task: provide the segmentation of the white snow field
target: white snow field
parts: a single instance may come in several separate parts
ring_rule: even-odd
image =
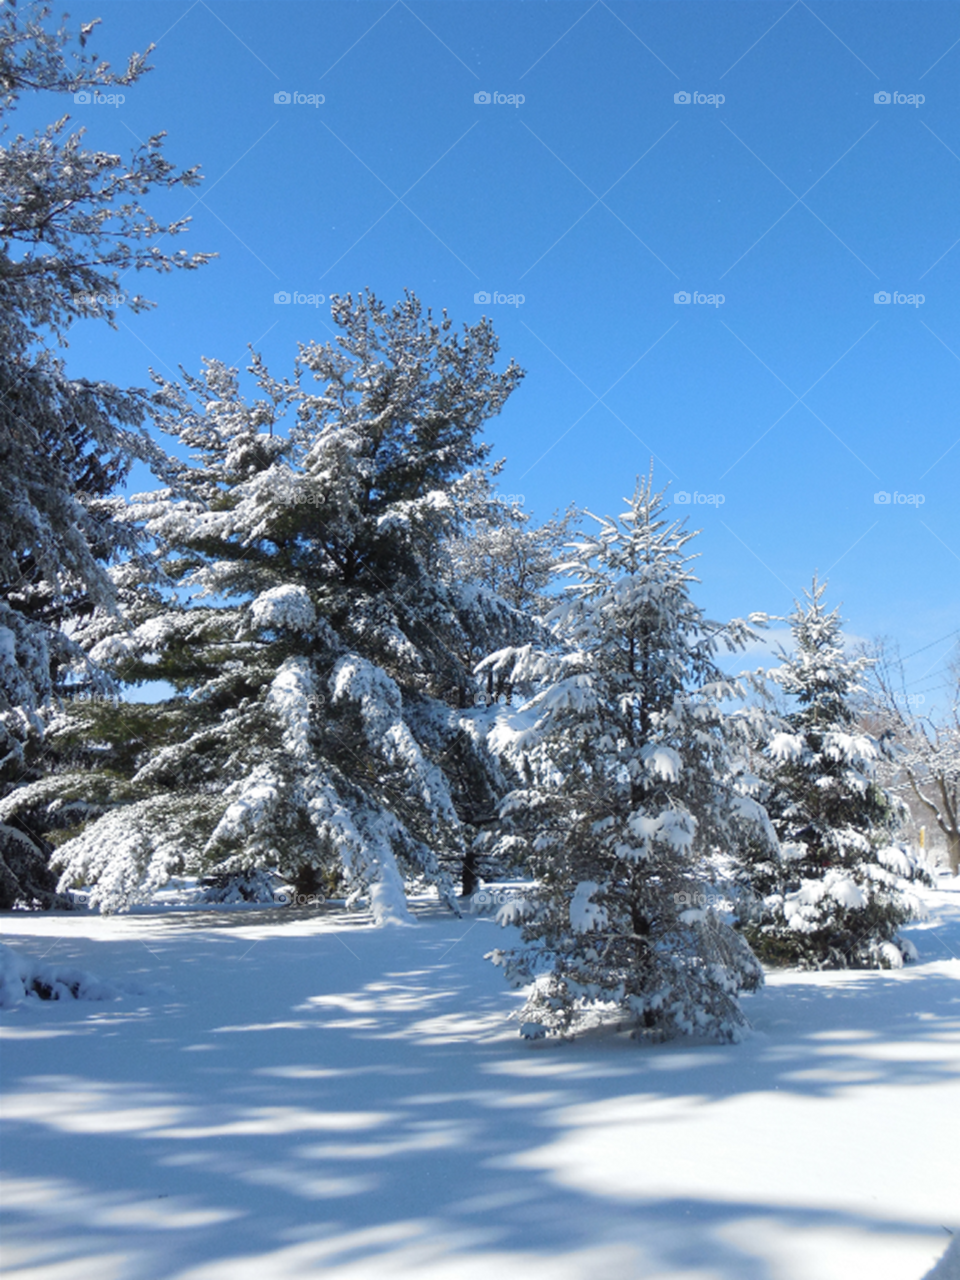
[[[920,1280],[946,1251],[960,1216],[960,879],[941,878],[929,898],[931,919],[909,930],[921,961],[901,971],[772,974],[765,990],[745,1000],[755,1031],[740,1045],[674,1043],[646,1048],[610,1032],[576,1043],[522,1041],[507,1017],[520,1001],[482,954],[508,937],[490,917],[456,919],[433,904],[414,904],[417,927],[371,928],[367,917],[328,908],[321,914],[285,909],[149,912],[122,917],[8,914],[0,918],[1,937],[25,961],[89,971],[113,999],[42,1001],[33,996],[0,1013],[3,1075],[3,1249],[7,1280],[290,1280],[320,1273],[359,1280],[396,1276],[456,1280]],[[956,1246],[935,1275],[956,1277]]]

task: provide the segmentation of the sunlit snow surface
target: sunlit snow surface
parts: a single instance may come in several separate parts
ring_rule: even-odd
[[[9,1280],[151,1280],[279,1280],[311,1276],[491,1280],[921,1280],[960,1225],[960,881],[942,879],[928,898],[932,919],[909,930],[921,962],[898,971],[818,974],[778,973],[745,1005],[757,1030],[739,1046],[673,1044],[650,1048],[609,1033],[574,1044],[522,1041],[506,1016],[519,1002],[482,954],[510,937],[489,917],[454,918],[431,904],[414,905],[418,928],[373,930],[366,918],[330,907],[322,914],[286,909],[101,916],[0,916],[0,938],[28,959],[82,969],[128,993],[107,1001],[29,1001],[2,1013],[4,1269]]]

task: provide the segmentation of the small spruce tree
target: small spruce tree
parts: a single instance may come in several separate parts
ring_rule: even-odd
[[[502,724],[498,745],[525,774],[527,784],[507,796],[503,810],[529,842],[529,867],[537,883],[526,898],[501,908],[500,922],[522,925],[522,946],[490,954],[516,985],[534,982],[521,1018],[526,1036],[565,1032],[609,1018],[656,1038],[685,1033],[737,1039],[746,1023],[737,996],[760,985],[763,971],[744,941],[713,906],[710,860],[715,851],[734,849],[751,829],[771,839],[763,811],[736,790],[731,771],[731,725],[719,705],[737,691],[714,662],[718,642],[739,649],[752,633],[743,621],[713,625],[691,598],[690,533],[668,518],[650,477],[639,484],[620,521],[603,518],[595,535],[580,537],[563,569],[572,581],[552,615],[558,650],[509,649],[486,660],[516,681],[540,679],[539,691]]]
[[[875,774],[882,753],[878,740],[857,726],[863,677],[872,662],[867,656],[846,656],[839,609],[827,610],[823,599],[826,586],[815,579],[789,618],[794,645],[792,652],[781,651],[782,665],[769,674],[795,706],[764,740],[761,797],[780,840],[779,856],[752,849],[743,872],[753,891],[741,903],[743,933],[763,961],[811,968],[900,966],[913,949],[898,937],[898,928],[916,914],[917,904],[910,894],[908,881],[925,878],[923,870],[896,841],[904,816],[903,803],[877,783]]]

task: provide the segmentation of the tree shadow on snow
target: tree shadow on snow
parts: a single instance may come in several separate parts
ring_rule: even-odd
[[[133,938],[70,944],[71,960],[116,977],[118,965],[174,986],[178,996],[148,1004],[30,1008],[6,1016],[6,1218],[22,1254],[34,1267],[85,1259],[84,1268],[122,1258],[116,1276],[285,1277],[365,1263],[428,1276],[506,1274],[522,1264],[532,1276],[659,1276],[698,1269],[719,1280],[771,1280],[770,1258],[799,1232],[930,1240],[931,1223],[827,1205],[814,1177],[781,1181],[798,1131],[851,1089],[918,1089],[957,1080],[944,1043],[960,1031],[960,983],[934,966],[894,974],[780,975],[746,1004],[757,1033],[736,1047],[673,1042],[650,1048],[607,1033],[571,1043],[525,1044],[505,1017],[518,1000],[477,954],[503,940],[493,923],[427,914],[423,930],[325,930],[319,925],[240,936],[233,928],[148,937],[141,945]],[[860,1149],[850,1168],[870,1159],[869,1108],[860,1131],[824,1137]],[[743,1194],[745,1160],[757,1166]]]

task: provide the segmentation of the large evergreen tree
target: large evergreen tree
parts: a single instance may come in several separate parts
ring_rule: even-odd
[[[621,519],[599,519],[599,531],[576,542],[567,565],[566,599],[551,614],[561,650],[510,649],[487,660],[516,680],[539,678],[543,686],[528,703],[504,719],[499,745],[526,774],[526,784],[506,797],[505,812],[529,842],[529,865],[537,884],[524,901],[501,908],[501,920],[522,924],[522,946],[491,954],[515,983],[534,982],[523,1015],[526,1035],[568,1031],[594,1019],[614,1018],[655,1037],[694,1032],[735,1039],[745,1023],[737,995],[760,984],[763,971],[740,936],[725,922],[711,897],[712,855],[735,848],[749,833],[772,840],[765,814],[738,791],[732,778],[731,722],[719,705],[736,691],[714,661],[718,643],[740,648],[751,633],[740,620],[721,626],[708,622],[690,595],[692,558],[684,549],[693,535],[668,519],[650,478],[640,484]]]
[[[121,277],[132,271],[198,267],[208,256],[166,251],[163,240],[185,230],[186,220],[164,225],[147,214],[140,200],[154,188],[194,185],[199,179],[194,169],[178,173],[162,154],[162,134],[151,138],[126,162],[115,155],[83,148],[83,129],[69,132],[69,115],[32,136],[10,136],[9,118],[22,94],[40,91],[70,95],[81,90],[130,87],[146,70],[145,55],[134,54],[124,72],[116,73],[85,48],[96,22],[82,27],[76,42],[65,28],[51,28],[47,8],[0,4],[0,337],[0,687],[0,800],[37,771],[45,718],[53,704],[78,682],[104,690],[110,682],[87,661],[76,628],[96,609],[116,609],[116,591],[106,566],[118,554],[130,554],[137,543],[133,528],[117,521],[112,492],[135,456],[161,464],[159,453],[142,430],[146,396],[96,379],[69,377],[55,348],[76,321],[91,317],[113,321],[121,305],[138,312],[151,304],[122,290]],[[47,865],[48,846],[21,818],[0,822],[0,905],[59,902]]]
[[[178,691],[146,724],[142,708],[89,704],[60,734],[66,750],[79,750],[82,735],[98,744],[85,768],[40,782],[18,801],[57,823],[66,810],[87,822],[57,850],[64,883],[90,883],[95,904],[115,910],[145,895],[175,872],[236,872],[274,866],[304,893],[368,894],[378,919],[405,917],[403,880],[420,877],[450,899],[482,817],[493,812],[504,780],[484,747],[471,667],[476,655],[531,634],[527,616],[479,585],[443,580],[444,543],[460,529],[490,449],[477,436],[522,377],[516,364],[495,373],[496,339],[486,320],[458,335],[446,315],[436,322],[411,294],[390,310],[370,295],[333,300],[337,343],[302,346],[293,379],[280,384],[255,360],[252,369],[263,395],[247,405],[234,371],[209,361],[203,379],[185,378],[183,386],[158,380],[156,423],[192,451],[192,459],[174,468],[171,487],[132,501],[126,513],[152,536],[171,595],[147,584],[132,597],[127,631],[110,625],[92,653],[127,682],[164,678]],[[296,417],[286,436],[278,432],[288,408]]]
[[[753,849],[744,873],[753,891],[743,910],[743,931],[759,956],[772,963],[817,967],[898,967],[911,949],[896,932],[917,910],[906,882],[924,876],[919,866],[896,841],[903,819],[903,804],[875,781],[881,750],[878,740],[858,727],[864,673],[872,663],[868,657],[846,655],[839,609],[827,610],[823,600],[826,584],[815,581],[789,617],[794,649],[782,652],[782,665],[769,673],[794,707],[762,744],[764,753],[762,797],[781,842],[779,856]]]

